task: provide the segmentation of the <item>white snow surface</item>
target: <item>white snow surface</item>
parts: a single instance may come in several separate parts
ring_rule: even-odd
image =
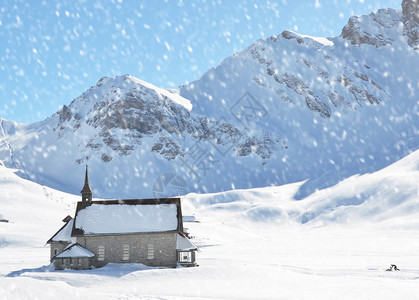
[[[419,281],[419,199],[419,150],[401,160],[377,172],[350,177],[329,188],[320,190],[302,200],[295,200],[294,195],[303,182],[281,186],[207,194],[189,194],[182,198],[182,210],[185,215],[195,215],[196,222],[187,223],[188,231],[200,250],[197,256],[199,267],[170,269],[152,268],[137,264],[110,264],[105,267],[84,271],[65,270],[56,272],[49,263],[49,246],[44,244],[62,225],[61,218],[74,212],[74,206],[80,197],[48,189],[18,177],[10,169],[0,168],[0,188],[2,192],[1,213],[9,219],[9,223],[0,223],[0,299],[177,299],[416,299]],[[396,264],[401,271],[385,272],[391,264]]]
[[[313,40],[317,45],[326,46],[332,46],[334,45],[333,41],[329,38],[325,37],[315,37],[298,33],[294,32],[290,30],[287,30],[288,34],[293,38],[298,39],[296,38],[301,38],[304,42],[304,44],[309,44],[313,45]]]
[[[166,89],[160,88],[153,85],[149,83],[139,79],[133,76],[129,76],[132,81],[138,84],[154,90],[158,92],[158,93],[167,97],[177,104],[181,105],[185,108],[190,111],[192,110],[192,105],[190,101],[176,93],[174,93]]]
[[[56,258],[75,258],[90,257],[94,257],[94,254],[81,246],[76,244],[70,244],[65,250],[57,255]]]
[[[74,222],[74,219],[71,219],[52,239],[52,241],[57,242],[75,242],[76,240],[76,238],[71,237],[71,234]]]
[[[159,232],[176,230],[178,226],[177,212],[177,208],[175,204],[140,205],[110,204],[93,204],[81,210],[77,213],[75,227],[84,231],[84,234],[111,234],[132,233]]]

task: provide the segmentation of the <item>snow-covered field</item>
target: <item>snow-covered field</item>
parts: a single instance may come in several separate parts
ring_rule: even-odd
[[[9,222],[0,222],[0,299],[233,299],[418,299],[419,293],[419,150],[402,160],[378,172],[349,178],[328,189],[321,190],[301,200],[293,199],[302,182],[283,186],[202,195],[190,194],[182,198],[183,215],[194,215],[197,222],[184,223],[200,248],[197,259],[200,267],[169,269],[150,268],[140,265],[109,265],[103,268],[84,271],[54,271],[49,265],[49,248],[44,244],[60,227],[65,216],[74,214],[74,204],[80,197],[55,191],[17,177],[11,170],[0,167],[1,204],[0,215]],[[385,271],[393,263],[401,270],[396,272]]]

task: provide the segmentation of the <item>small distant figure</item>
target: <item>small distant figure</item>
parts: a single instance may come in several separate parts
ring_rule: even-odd
[[[386,271],[400,271],[400,269],[398,269],[396,265],[392,264],[389,269],[386,269]]]

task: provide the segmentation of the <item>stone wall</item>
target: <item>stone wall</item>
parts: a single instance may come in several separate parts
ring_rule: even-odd
[[[83,270],[90,268],[92,264],[92,259],[90,258],[71,258],[73,259],[67,258],[56,258],[54,262],[54,266],[56,270],[70,269]]]
[[[165,233],[154,233],[132,234],[92,236],[77,237],[78,244],[95,254],[92,264],[96,267],[101,267],[109,263],[141,263],[150,266],[176,267],[176,232],[169,232]],[[105,246],[105,251],[104,259],[100,260],[98,248],[101,245]],[[149,245],[153,245],[153,258],[149,258]],[[127,245],[129,250],[128,259],[123,257],[127,250]]]
[[[62,242],[51,242],[50,247],[50,258],[51,262],[52,262],[53,257],[58,254],[62,252],[70,243]]]

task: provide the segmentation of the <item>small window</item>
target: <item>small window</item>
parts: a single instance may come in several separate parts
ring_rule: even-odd
[[[130,252],[130,246],[128,244],[124,244],[123,246],[122,253],[122,260],[126,261],[129,260]]]
[[[148,260],[154,259],[154,244],[148,244],[147,247],[147,259],[150,259]]]
[[[179,262],[183,263],[188,262],[192,262],[192,257],[191,252],[180,252],[179,255]]]
[[[54,255],[57,255],[58,250],[59,249],[55,248],[54,253]]]
[[[105,259],[105,246],[103,245],[99,245],[98,248],[98,261],[104,261]]]

